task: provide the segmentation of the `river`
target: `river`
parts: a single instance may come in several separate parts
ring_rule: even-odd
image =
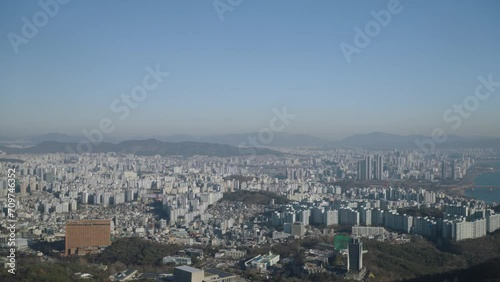
[[[492,188],[490,192],[490,188],[474,188],[473,192],[471,188],[466,190],[465,195],[471,197],[479,199],[491,204],[491,203],[495,202],[496,204],[500,203],[500,172],[492,172],[490,173],[484,173],[477,176],[474,180],[474,185],[481,186],[495,186],[498,188]],[[496,164],[497,168],[500,164],[500,163]]]

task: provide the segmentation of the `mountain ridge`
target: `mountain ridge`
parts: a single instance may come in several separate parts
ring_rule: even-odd
[[[258,138],[258,133],[254,133],[242,134],[238,133],[232,134],[220,134],[205,136],[196,136],[183,134],[165,135],[155,135],[151,138],[137,136],[128,140],[121,140],[115,137],[106,137],[104,141],[113,144],[118,144],[125,141],[154,139],[160,141],[170,143],[184,143],[188,142],[227,145],[238,147],[243,145],[250,146],[249,140],[253,139],[257,147],[264,145],[270,147],[304,147],[347,148],[385,149],[419,149],[417,143],[426,140],[432,140],[431,137],[419,134],[407,135],[401,135],[375,131],[370,133],[361,133],[352,135],[336,141],[329,141],[325,139],[305,134],[289,133],[275,133],[271,141],[266,144],[262,144]],[[445,142],[441,143],[435,142],[436,148],[452,148],[491,147],[500,148],[500,138],[494,137],[489,137],[473,136],[467,137],[450,134],[448,134]],[[45,142],[53,141],[67,143],[76,143],[82,140],[85,140],[83,136],[77,136],[55,133],[28,136],[21,138],[11,138],[2,136],[4,143],[19,141],[28,141],[35,145]]]
[[[330,144],[331,147],[344,147],[353,148],[358,147],[370,149],[420,149],[418,144],[426,140],[432,140],[432,138],[428,136],[415,134],[416,135],[402,135],[380,132],[370,132],[372,133],[360,134],[356,134],[352,135]],[[479,137],[477,136],[465,137],[452,134],[448,134],[445,142],[434,142],[435,148],[455,148],[486,147],[493,147],[500,148],[500,138],[490,137]]]
[[[223,157],[252,155],[254,153],[257,155],[283,155],[280,152],[264,148],[240,148],[223,144],[204,143],[196,142],[181,142],[177,143],[171,142],[165,142],[155,139],[147,139],[143,140],[128,140],[117,143],[101,143],[91,146],[91,153],[106,153],[111,152],[125,154],[148,155],[160,155],[164,156],[171,155],[191,156],[198,155],[216,156]],[[31,147],[25,148],[14,148],[0,145],[0,149],[10,154],[18,154],[29,153],[33,154],[54,153],[71,153],[78,152],[78,143],[68,143],[53,141],[46,141]],[[81,146],[84,152],[88,151],[87,146]]]

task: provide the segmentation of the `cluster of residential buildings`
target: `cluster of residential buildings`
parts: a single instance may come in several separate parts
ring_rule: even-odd
[[[480,221],[484,219],[487,233],[497,229],[497,216],[490,210],[485,209],[482,218],[446,217],[441,221],[431,218],[416,218],[395,212],[397,208],[415,206],[443,208],[449,200],[446,195],[422,189],[408,189],[388,187],[370,187],[348,188],[323,184],[321,180],[327,178],[342,179],[362,174],[367,175],[362,179],[390,179],[398,171],[409,173],[431,169],[433,175],[439,175],[443,163],[448,163],[449,156],[457,152],[438,153],[432,158],[425,158],[417,152],[399,151],[371,154],[364,150],[352,151],[338,149],[333,156],[307,157],[297,154],[295,158],[268,156],[252,159],[241,157],[221,158],[197,156],[191,158],[150,156],[120,155],[114,153],[85,155],[52,154],[21,156],[24,162],[17,164],[18,218],[45,223],[43,227],[30,223],[30,236],[56,236],[64,232],[64,219],[112,218],[112,234],[116,236],[153,236],[162,241],[161,230],[171,230],[179,242],[193,243],[193,238],[181,238],[191,236],[171,228],[181,226],[193,229],[216,244],[229,231],[230,235],[237,238],[259,237],[269,230],[244,223],[250,218],[262,212],[261,207],[236,204],[232,207],[216,205],[222,199],[224,194],[239,190],[269,191],[283,196],[295,203],[287,206],[275,206],[270,220],[273,226],[283,227],[282,233],[275,233],[276,238],[285,235],[304,236],[308,225],[350,225],[381,226],[402,232],[434,236],[438,234],[458,240],[472,235],[461,236],[460,230],[465,229],[464,234],[471,234],[468,230],[472,228],[476,237],[484,234]],[[461,152],[462,158],[450,160],[451,175],[460,175],[459,171],[466,169],[478,158],[488,153],[471,149]],[[147,205],[150,200],[162,201],[161,209],[166,216],[159,219]],[[278,173],[285,171],[285,179],[271,176],[273,165]],[[0,182],[2,195],[6,193],[6,178],[1,178]],[[313,204],[332,198],[337,202],[333,204]],[[232,174],[247,175],[245,179],[230,178]],[[261,170],[263,163],[270,167],[267,173]],[[5,200],[0,205],[5,206]]]
[[[139,156],[110,153],[74,155],[68,154],[55,154],[8,156],[22,160],[16,163],[0,162],[0,226],[7,226],[7,165],[16,165],[16,217],[20,239],[31,241],[55,241],[63,239],[69,234],[75,234],[65,250],[66,255],[83,253],[109,245],[109,237],[142,237],[153,241],[197,246],[209,245],[222,247],[214,259],[242,260],[247,254],[241,249],[283,241],[291,237],[313,236],[333,228],[351,226],[353,235],[360,237],[384,238],[388,231],[459,240],[481,237],[500,229],[500,215],[484,202],[418,188],[391,187],[387,181],[409,179],[434,181],[438,179],[450,180],[463,178],[474,161],[498,153],[485,150],[467,149],[460,151],[458,159],[456,150],[437,152],[430,157],[414,151],[369,152],[361,149],[350,150],[336,149],[326,153],[308,149],[292,151],[288,156],[222,157],[195,156],[187,158],[183,157]],[[287,202],[271,200],[263,204],[224,200],[224,194],[240,191],[270,192]],[[104,218],[108,223],[96,232],[99,241],[85,246],[78,242],[78,222]],[[274,255],[263,255],[248,261],[248,268],[267,269],[281,259]],[[163,257],[164,264],[191,265],[191,254]],[[334,186],[333,181],[354,179],[379,181],[372,185]],[[419,216],[405,211],[410,210],[434,210],[443,216]],[[319,271],[311,266],[308,271]]]

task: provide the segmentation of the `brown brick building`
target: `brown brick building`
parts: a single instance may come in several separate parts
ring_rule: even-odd
[[[87,250],[92,248],[108,246],[111,245],[111,232],[110,228],[111,220],[68,220],[66,223],[65,252],[66,255],[82,254]]]

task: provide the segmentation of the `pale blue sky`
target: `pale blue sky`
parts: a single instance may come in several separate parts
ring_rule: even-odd
[[[389,1],[269,1],[245,0],[231,12],[226,12],[222,22],[211,1],[72,1],[59,7],[58,13],[25,44],[20,44],[16,55],[8,37],[9,32],[22,36],[23,16],[31,21],[35,13],[42,10],[37,1],[0,0],[0,90],[1,96],[0,135],[26,135],[52,132],[78,134],[84,129],[96,128],[100,119],[107,116],[115,123],[116,129],[112,134],[121,136],[187,134],[198,135],[253,132],[267,126],[275,108],[287,107],[289,112],[298,115],[285,130],[336,139],[355,133],[378,131],[402,134],[430,134],[435,127],[442,127],[449,133],[464,135],[500,135],[500,88],[487,100],[482,102],[457,131],[442,119],[444,111],[474,93],[478,76],[491,74],[500,82],[500,1],[415,1],[401,0],[402,11],[364,48],[347,63],[339,47],[340,42],[353,43],[356,26],[362,28],[374,18],[369,11],[386,9]],[[146,73],[145,67],[158,65],[171,75],[122,121],[111,109],[112,102],[141,82]]]

